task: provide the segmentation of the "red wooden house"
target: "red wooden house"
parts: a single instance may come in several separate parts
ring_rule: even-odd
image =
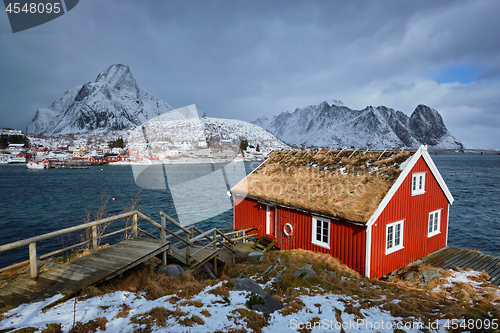
[[[258,237],[277,238],[276,247],[283,249],[293,249],[298,248],[330,254],[366,277],[379,278],[430,253],[447,245],[449,207],[453,202],[453,198],[427,151],[426,145],[413,152],[377,152],[365,153],[357,151],[275,152],[255,170],[231,189],[234,200],[234,228],[240,230],[252,227],[258,228]]]
[[[26,152],[22,151],[24,152],[20,152],[15,156],[17,157],[29,159],[33,158],[33,155],[30,153]]]
[[[101,164],[106,162],[106,160],[104,156],[90,156],[92,157],[88,157],[90,158],[88,159],[90,163],[92,163]]]
[[[108,154],[104,154],[104,157],[106,161],[110,162],[114,161],[118,161],[120,160],[119,158],[119,154],[111,153],[106,153]]]

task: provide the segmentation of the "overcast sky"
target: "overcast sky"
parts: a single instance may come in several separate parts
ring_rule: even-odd
[[[197,1],[83,0],[71,11],[55,20],[13,35],[5,11],[0,16],[0,126],[25,130],[38,108],[47,107],[67,90],[95,79],[100,72],[116,62],[128,65],[141,88],[164,100],[175,108],[195,103],[200,113],[214,117],[233,118],[251,121],[263,115],[270,116],[332,99],[342,100],[347,107],[359,109],[369,106],[385,105],[410,115],[418,104],[425,104],[440,111],[448,128],[458,140],[483,148],[500,148],[500,1],[343,1],[209,0]]]

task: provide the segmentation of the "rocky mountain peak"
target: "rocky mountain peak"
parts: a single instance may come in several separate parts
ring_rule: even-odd
[[[94,82],[90,82],[67,91],[64,95],[53,103],[47,108],[42,108],[37,111],[34,118],[28,125],[27,133],[50,135],[83,132],[118,130],[136,126],[159,115],[172,110],[171,106],[147,92],[140,89],[128,66],[121,64],[114,64],[99,74]]]
[[[137,84],[135,79],[132,75],[128,66],[121,64],[114,64],[104,71],[99,74],[96,79],[95,83],[107,84],[110,88],[119,90],[124,87],[131,86],[137,89]]]
[[[373,149],[398,148],[402,147],[417,148],[422,144],[443,148],[461,149],[462,144],[455,139],[447,129],[439,112],[425,105],[419,105],[410,117],[402,112],[383,106],[368,106],[361,110],[354,110],[345,106],[340,102],[330,103],[326,101],[319,104],[296,109],[293,113],[283,112],[273,117],[271,121],[257,120],[254,123],[265,128],[284,141],[290,144],[323,146],[368,148]]]

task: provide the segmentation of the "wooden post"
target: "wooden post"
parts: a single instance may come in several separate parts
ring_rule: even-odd
[[[138,228],[137,230],[138,226],[137,224],[138,222],[138,218],[137,214],[134,214],[133,217],[133,239],[137,239],[138,235],[138,230],[137,232]]]
[[[167,251],[163,251],[162,254],[162,265],[166,266],[167,264]]]
[[[38,274],[37,264],[36,251],[36,242],[34,242],[29,244],[29,250],[30,270],[30,274],[33,279],[37,278]]]
[[[213,265],[214,269],[214,275],[217,276],[217,257],[214,257],[214,261]]]
[[[98,248],[97,230],[97,226],[93,226],[92,229],[92,254],[95,255],[97,254]]]
[[[188,232],[186,232],[186,242],[187,240],[188,244],[186,244],[186,263],[189,268],[191,262],[190,253],[190,244],[189,246],[190,238],[190,233]]]
[[[212,249],[215,250],[216,250],[216,232],[214,229],[213,233],[213,237],[212,242],[213,240]]]
[[[164,216],[161,216],[161,221],[160,236],[161,242],[164,244],[166,241],[166,235],[165,231],[166,225],[166,220]]]

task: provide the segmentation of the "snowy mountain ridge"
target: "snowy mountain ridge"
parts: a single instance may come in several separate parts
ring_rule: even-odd
[[[159,115],[173,110],[170,105],[147,92],[140,89],[130,71],[129,67],[121,64],[116,64],[99,74],[94,82],[90,82],[66,91],[63,96],[54,102],[47,108],[39,108],[32,121],[28,124],[26,132],[34,134],[51,135],[85,132],[119,130],[139,125]],[[184,119],[183,115],[173,113],[169,116],[173,119]]]
[[[201,140],[215,141],[226,140],[231,141],[232,144],[239,145],[241,140],[246,139],[251,144],[258,144],[265,149],[285,149],[290,147],[268,131],[256,125],[241,120],[206,117],[187,117],[186,119],[170,120],[167,121],[163,120],[163,116],[159,116],[134,129],[130,134],[128,138],[128,144],[147,143],[162,141],[181,142],[195,142]]]
[[[383,106],[374,107],[369,106],[362,110],[354,110],[347,107],[340,101],[333,100],[323,102],[318,105],[313,105],[303,108],[297,108],[293,113],[283,112],[271,118],[261,117],[252,122],[268,130],[282,140],[290,144],[302,145],[350,147],[378,149],[406,147],[411,148],[417,148],[423,144],[435,148],[461,149],[463,145],[455,139],[445,126],[442,118],[438,111],[424,105],[418,105],[410,117],[399,111]]]

